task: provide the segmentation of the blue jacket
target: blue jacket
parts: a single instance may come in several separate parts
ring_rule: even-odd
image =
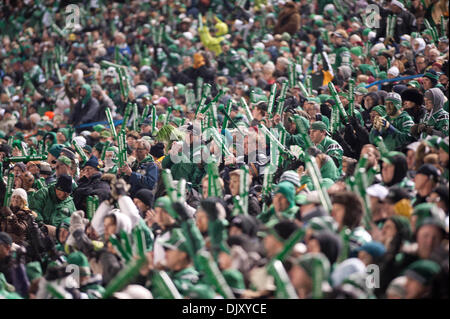
[[[134,197],[135,195],[140,189],[145,188],[153,190],[158,180],[158,168],[152,159],[150,155],[140,162],[136,161],[132,164],[131,168],[133,172],[131,174],[128,178],[128,182],[131,186],[130,191],[131,197]]]

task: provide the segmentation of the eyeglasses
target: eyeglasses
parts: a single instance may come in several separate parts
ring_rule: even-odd
[[[145,148],[138,148],[135,150],[140,151],[147,151],[147,149]]]

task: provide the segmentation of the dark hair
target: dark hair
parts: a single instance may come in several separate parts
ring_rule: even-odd
[[[360,198],[355,193],[348,191],[337,192],[337,193],[333,194],[332,199],[333,205],[334,203],[343,205],[345,208],[345,213],[343,221],[343,224],[351,229],[353,229],[359,226],[361,222],[364,212],[362,203]]]

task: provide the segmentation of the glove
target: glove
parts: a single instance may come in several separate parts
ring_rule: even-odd
[[[405,216],[405,217],[409,218],[411,215],[413,211],[413,209],[411,205],[411,201],[405,198],[396,203],[394,206],[394,210],[397,215]]]
[[[415,125],[411,126],[410,131],[411,135],[416,136],[420,135],[419,134],[418,129],[418,124],[413,124]]]
[[[385,130],[388,130],[390,126],[390,122],[385,119],[381,119],[381,126],[385,128]]]
[[[424,130],[428,135],[433,135],[433,127],[431,126],[426,126]]]
[[[349,116],[349,120],[350,124],[354,127],[356,127],[358,123],[356,116]]]
[[[111,197],[116,200],[118,200],[119,196],[126,195],[130,187],[123,179],[119,179],[114,183],[112,183],[111,192]]]
[[[417,130],[418,134],[420,134],[425,131],[427,126],[425,125],[427,124],[420,123],[422,124],[418,124],[418,126]]]
[[[74,233],[70,234],[72,235],[75,242],[75,244],[76,248],[82,252],[89,258],[94,256],[95,254],[94,246],[92,242],[82,229],[77,229]]]

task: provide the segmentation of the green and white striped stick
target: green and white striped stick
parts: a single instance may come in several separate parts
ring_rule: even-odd
[[[206,102],[207,97],[210,95],[211,91],[211,85],[207,83],[206,83],[203,85],[201,98],[199,100],[199,104],[197,108],[195,114],[195,116],[196,118],[200,110],[203,110],[204,106],[204,105]]]
[[[271,85],[270,94],[268,102],[268,110],[269,118],[272,118],[272,113],[275,101],[277,87],[275,83]]]
[[[135,279],[143,265],[145,264],[146,260],[145,258],[140,258],[138,259],[134,259],[129,262],[109,283],[105,289],[105,291],[103,294],[103,299],[106,299],[112,296],[115,292],[120,290],[127,286],[131,281]]]
[[[14,184],[14,174],[11,170],[11,172],[9,172],[7,182],[4,200],[3,207],[9,207],[11,198],[12,196],[12,191]]]
[[[354,104],[354,95],[355,81],[352,79],[350,79],[348,84],[349,88],[349,112],[351,117],[353,117],[355,115]]]
[[[269,274],[274,278],[276,287],[277,294],[277,298],[286,299],[299,299],[297,294],[281,261],[274,258],[266,267],[268,275]]]
[[[205,274],[205,278],[208,283],[213,286],[216,290],[223,298],[228,299],[235,299],[234,295],[232,291],[219,269],[219,268],[209,252],[202,250],[196,257],[197,265],[199,265],[200,270]]]
[[[47,160],[47,155],[29,155],[27,156],[20,156],[8,157],[3,160],[6,162],[12,163],[15,162],[24,162],[24,163],[32,161],[42,161]]]
[[[179,292],[171,279],[166,272],[161,270],[153,271],[152,279],[151,280],[152,284],[155,288],[155,290],[159,293],[157,297],[164,299],[184,299]]]
[[[84,151],[75,139],[73,141],[72,139],[72,144],[74,147],[76,151],[80,156],[82,160],[83,164],[87,162],[88,160],[88,158]]]
[[[348,122],[348,116],[346,112],[338,95],[333,83],[329,81],[328,85],[330,92],[338,107],[338,109],[340,113],[343,117],[346,123]]]
[[[240,100],[241,105],[243,108],[250,123],[251,122],[254,120],[254,119],[252,114],[244,97],[241,97]]]
[[[114,123],[113,117],[109,108],[106,108],[105,112],[106,114],[107,120],[110,127],[113,138],[117,141],[117,134]],[[124,125],[123,123],[122,125]]]
[[[282,115],[284,104],[288,87],[288,81],[284,81],[281,86],[280,94],[278,98],[276,114]]]

